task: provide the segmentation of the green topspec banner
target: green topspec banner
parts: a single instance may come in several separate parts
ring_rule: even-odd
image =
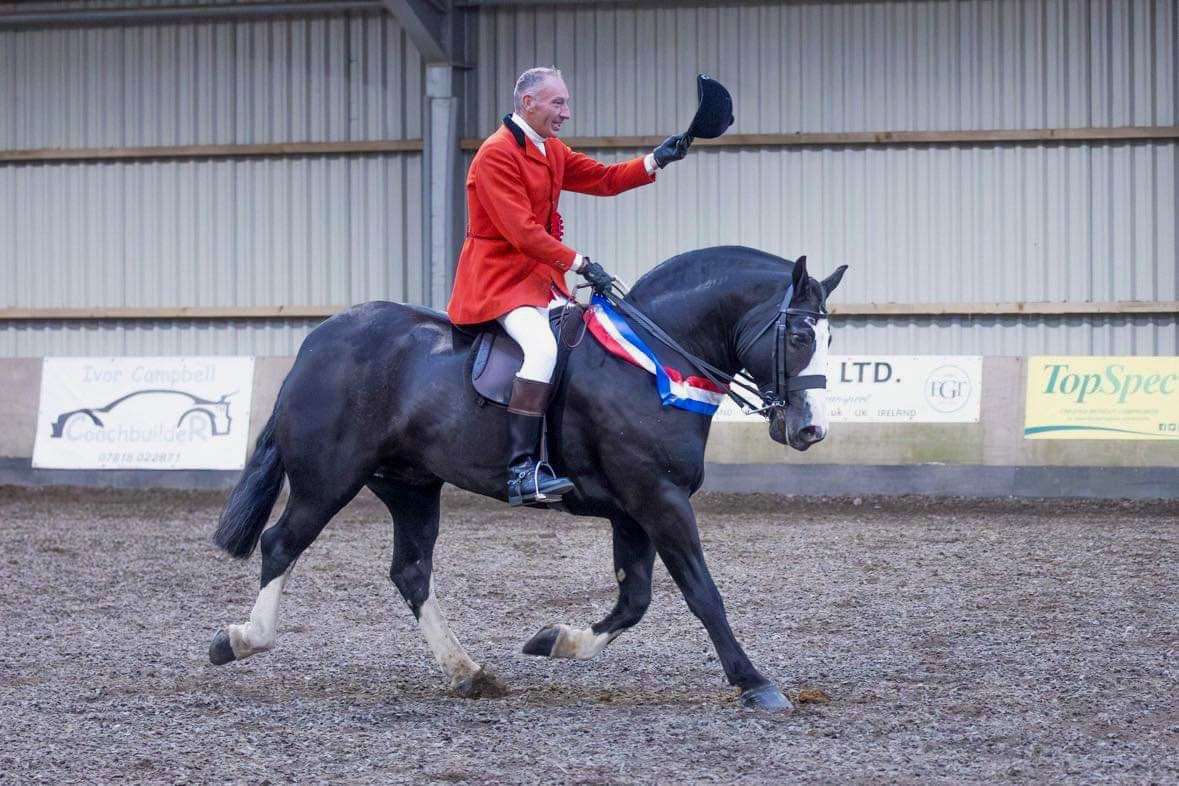
[[[1179,357],[1070,357],[1036,356],[1028,358],[1025,428],[1025,439],[1179,440]]]

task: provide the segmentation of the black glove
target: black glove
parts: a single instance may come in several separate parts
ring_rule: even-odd
[[[658,167],[662,169],[669,163],[683,159],[693,141],[693,137],[687,134],[680,134],[669,137],[653,151],[654,159]]]
[[[614,278],[600,265],[593,262],[587,256],[583,260],[583,265],[578,272],[582,276],[590,283],[594,291],[600,294],[605,294],[609,293]]]

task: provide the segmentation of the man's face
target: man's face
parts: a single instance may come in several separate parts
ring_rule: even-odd
[[[522,116],[539,135],[546,138],[558,136],[563,123],[571,118],[569,107],[569,92],[563,80],[556,77],[549,77],[541,82],[533,95],[525,95],[522,100],[523,109]]]

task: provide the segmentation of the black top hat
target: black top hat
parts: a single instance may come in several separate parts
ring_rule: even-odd
[[[714,79],[705,74],[699,74],[697,78],[699,105],[697,111],[687,132],[689,136],[696,138],[715,138],[720,136],[733,124],[732,98],[728,90]]]

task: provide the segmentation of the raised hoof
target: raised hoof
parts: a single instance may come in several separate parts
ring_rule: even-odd
[[[546,657],[551,656],[557,641],[560,631],[559,627],[555,625],[550,625],[543,628],[526,643],[522,650],[524,654]]]
[[[740,695],[741,702],[744,707],[761,711],[788,714],[793,712],[794,706],[786,696],[773,684],[766,684],[743,691]]]
[[[480,668],[476,673],[460,681],[451,688],[450,694],[455,697],[471,699],[490,698],[499,698],[507,695],[509,691],[506,685],[495,676],[484,668]]]
[[[210,645],[208,652],[209,661],[214,665],[223,665],[236,659],[228,634],[223,630],[218,631]]]

